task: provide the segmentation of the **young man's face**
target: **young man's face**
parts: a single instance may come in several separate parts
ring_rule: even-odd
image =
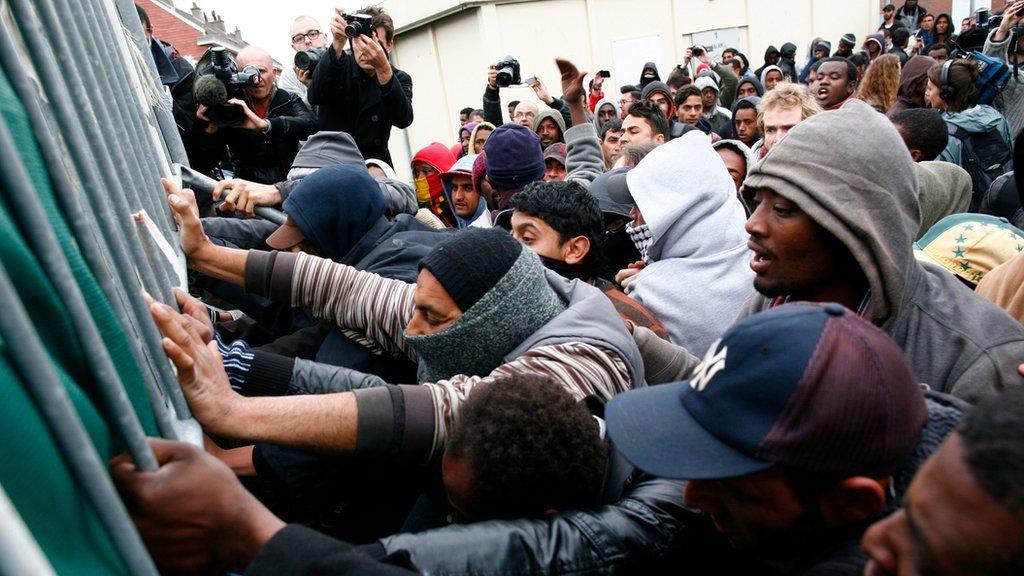
[[[451,196],[454,212],[461,218],[468,219],[476,213],[480,200],[479,194],[473,190],[470,176],[452,176],[451,185]]]
[[[598,112],[598,123],[601,125],[608,121],[616,118],[616,112],[614,107],[610,104],[603,104]]]
[[[438,173],[434,167],[422,161],[414,161],[412,164],[412,170],[414,178],[424,178]]]
[[[465,125],[468,121],[468,114],[462,113],[460,113],[459,120],[460,121],[460,125]]]
[[[798,107],[790,108],[776,108],[765,110],[763,114],[764,134],[764,145],[767,150],[771,150],[772,147],[784,138],[790,129],[803,120],[802,110]]]
[[[925,92],[925,102],[931,107],[940,110],[947,110],[948,104],[940,97],[940,88],[929,79]]]
[[[734,51],[730,50],[726,50],[722,52],[722,61],[727,60],[735,57],[736,53]]]
[[[460,142],[464,154],[467,153],[471,137],[471,133],[467,131],[463,130],[460,133]]]
[[[819,68],[816,75],[816,88],[814,94],[818,102],[823,109],[827,109],[849,98],[853,92],[855,86],[848,81],[848,66],[841,62],[825,62]]]
[[[824,293],[835,275],[835,267],[839,265],[835,248],[836,240],[792,201],[770,190],[760,189],[755,192],[753,211],[746,224],[746,230],[750,236],[748,246],[752,252],[750,267],[755,272],[754,287],[759,293],[770,298],[791,295],[814,301],[817,294]]]
[[[893,17],[895,13],[895,9],[886,7],[887,8],[883,8],[883,16],[886,21],[890,21]]]
[[[906,494],[904,508],[871,526],[865,534],[862,543],[863,549],[872,558],[864,574],[886,574],[894,576],[908,576],[948,574],[969,575],[1018,573],[1019,567],[1010,560],[1021,555],[1024,538],[1024,521],[1001,506],[979,485],[966,461],[963,440],[954,431],[918,471]]]
[[[969,30],[972,26],[972,21],[970,18],[966,18],[962,21],[961,26],[961,31],[965,31]]]
[[[664,143],[664,136],[661,134],[655,134],[648,123],[646,119],[629,115],[623,122],[623,133],[620,139],[620,145],[623,147],[630,145],[638,145],[650,142]]]
[[[480,153],[484,148],[485,144],[492,132],[491,130],[484,128],[478,128],[476,132],[474,143],[474,149],[476,153]]]
[[[737,110],[733,120],[738,139],[750,147],[758,138],[757,113],[755,109],[751,108],[742,108]]]
[[[620,106],[620,118],[624,120],[627,116],[630,108],[635,101],[631,93],[622,94],[619,102]]]
[[[418,275],[414,297],[414,313],[406,328],[406,335],[411,336],[419,336],[436,334],[451,325],[462,315],[462,311],[440,283],[429,270],[423,268]]]
[[[754,85],[750,82],[745,82],[740,84],[737,91],[737,98],[755,97],[759,95]]]
[[[537,133],[541,142],[541,148],[545,149],[552,144],[561,141],[561,132],[555,121],[550,118],[544,118],[538,126]]]
[[[612,166],[617,159],[621,150],[620,136],[624,133],[621,131],[616,131],[608,130],[605,134],[604,138],[601,143],[602,147],[602,152],[606,169]]]
[[[815,50],[814,53],[814,57],[817,59],[823,59],[827,57],[827,53],[823,50]]]
[[[714,107],[718,94],[715,90],[709,87],[702,89],[702,102],[704,109],[710,110]]]
[[[777,70],[773,70],[766,74],[765,79],[765,85],[764,85],[766,92],[771,90],[784,78],[781,72]]]
[[[876,59],[880,53],[881,49],[879,45],[875,42],[868,42],[865,46],[868,52],[869,57],[872,61]]]
[[[532,250],[539,256],[565,262],[571,265],[581,262],[584,256],[570,252],[570,241],[563,242],[558,232],[543,220],[535,216],[529,215],[519,211],[514,211],[511,220],[511,225],[513,237],[526,247]]]
[[[934,17],[931,15],[926,15],[921,19],[920,24],[921,30],[928,31],[932,31],[934,24]]]
[[[694,94],[687,97],[680,106],[677,111],[677,117],[681,123],[693,126],[699,122],[703,109],[703,97]]]
[[[937,61],[935,63],[943,63],[949,59],[949,53],[948,49],[939,47],[931,50],[927,55]]]
[[[787,474],[777,466],[763,471],[739,477],[716,480],[690,480],[684,489],[684,502],[689,507],[698,509],[709,516],[716,528],[736,549],[750,552],[773,551],[775,556],[790,551],[814,531],[820,529],[820,521],[816,520],[816,511],[807,510]]]
[[[655,92],[649,96],[649,100],[657,105],[667,117],[671,117],[671,107],[672,105],[669,96],[661,92]]]
[[[545,160],[546,169],[545,170],[544,181],[564,181],[567,174],[566,168],[561,162],[554,158],[549,158]]]
[[[721,147],[716,150],[723,161],[738,191],[742,185],[747,173],[746,160],[743,155],[731,148]]]

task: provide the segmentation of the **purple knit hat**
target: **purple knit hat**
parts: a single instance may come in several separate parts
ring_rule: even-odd
[[[538,136],[527,127],[512,123],[506,123],[495,130],[488,139],[486,147],[486,170],[488,179],[496,187],[504,189],[518,189],[532,182],[542,180],[545,172],[545,164]]]

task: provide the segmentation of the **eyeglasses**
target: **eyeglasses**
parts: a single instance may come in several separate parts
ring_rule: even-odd
[[[314,41],[321,35],[321,31],[317,30],[312,30],[301,34],[297,34],[291,38],[293,44],[297,44],[303,41],[304,38],[310,41]]]
[[[532,119],[536,117],[536,114],[532,112],[519,112],[514,114],[513,119],[519,120],[520,119]]]

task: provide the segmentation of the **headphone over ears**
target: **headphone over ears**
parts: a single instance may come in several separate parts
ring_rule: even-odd
[[[950,70],[954,60],[949,58],[943,65],[940,78],[940,97],[944,102],[949,103],[956,99],[958,93],[958,89],[949,83]]]

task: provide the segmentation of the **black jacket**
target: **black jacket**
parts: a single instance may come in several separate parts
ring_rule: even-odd
[[[412,78],[406,73],[394,67],[391,81],[382,86],[357,65],[351,53],[345,52],[340,58],[336,56],[333,47],[329,47],[324,58],[316,68],[307,94],[310,105],[317,106],[320,130],[343,131],[353,136],[364,158],[376,158],[392,163],[388,147],[391,127],[406,128],[413,122],[412,93]]]
[[[233,128],[224,128],[217,132],[223,132],[223,140],[228,145],[235,163],[235,177],[270,185],[285,180],[302,141],[318,130],[316,116],[299,96],[275,87],[266,117],[271,126],[270,132],[265,134],[258,131]]]

